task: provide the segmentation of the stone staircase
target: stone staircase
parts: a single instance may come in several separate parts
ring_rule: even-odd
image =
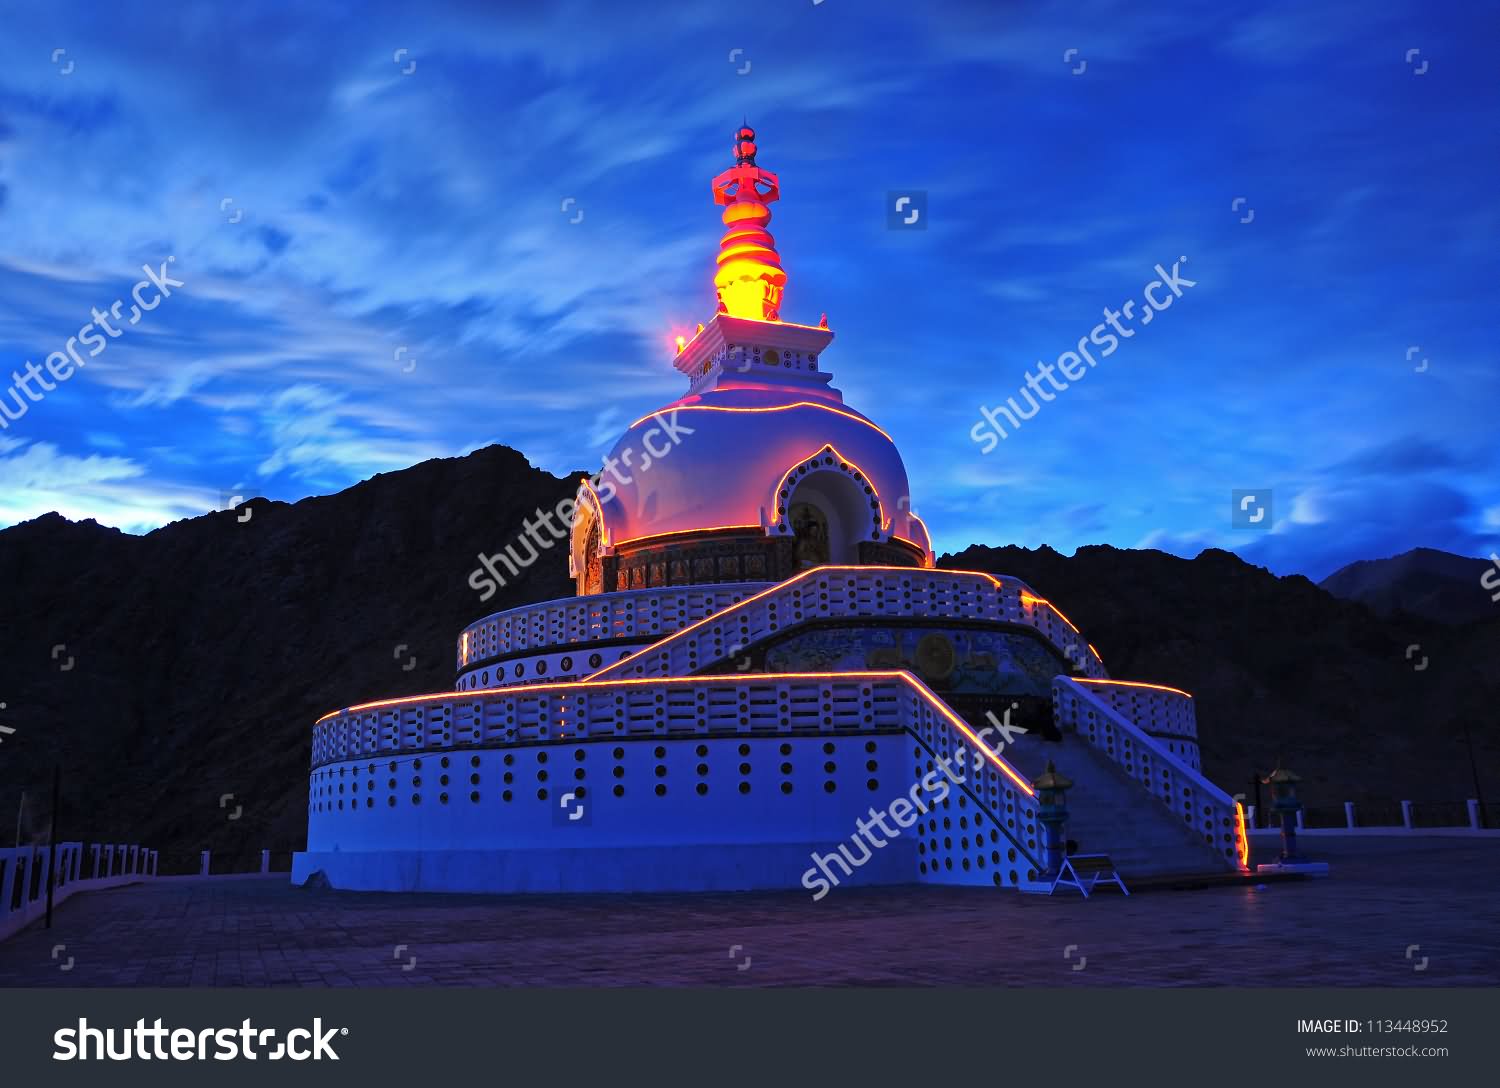
[[[1069,816],[1064,837],[1077,843],[1076,853],[1108,853],[1129,885],[1131,878],[1230,872],[1221,856],[1161,802],[1123,772],[1109,757],[1075,734],[1069,733],[1054,741],[1031,735],[1020,737],[1006,746],[1002,756],[1032,781],[1042,774],[1049,758],[1074,785],[1067,793]]]

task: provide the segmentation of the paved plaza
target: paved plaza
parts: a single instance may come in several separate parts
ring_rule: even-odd
[[[1500,981],[1500,928],[1495,927],[1494,889],[1500,886],[1500,838],[1308,838],[1307,853],[1333,863],[1330,879],[1186,890],[1143,890],[1127,899],[1103,890],[1090,900],[1036,897],[986,888],[836,889],[819,903],[803,893],[525,897],[360,893],[293,888],[282,876],[175,878],[78,896],[59,907],[51,932],[37,924],[0,944],[0,986],[724,986],[789,985],[1216,986],[1492,986]],[[1275,848],[1261,838],[1255,852],[1268,861]]]

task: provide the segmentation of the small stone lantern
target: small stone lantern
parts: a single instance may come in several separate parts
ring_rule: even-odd
[[[1060,870],[1064,856],[1063,843],[1063,830],[1067,820],[1066,790],[1072,787],[1073,782],[1057,772],[1054,763],[1049,759],[1044,773],[1034,781],[1038,805],[1038,819],[1044,826],[1044,855],[1043,860],[1047,877],[1055,876]]]

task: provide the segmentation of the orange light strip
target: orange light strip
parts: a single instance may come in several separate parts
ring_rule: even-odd
[[[831,444],[825,444],[812,454],[799,459],[785,472],[771,492],[773,511],[779,507],[779,496],[782,488],[793,474],[806,463],[817,460],[823,456],[825,451],[833,455],[841,464],[853,469],[869,486],[877,504],[877,512],[882,520],[882,531],[890,531],[890,519],[885,516],[885,508],[873,481],[869,475],[851,459],[846,457]],[[782,519],[779,513],[776,519],[778,524]]]
[[[1054,605],[1049,600],[1024,593],[1020,593],[1020,598],[1023,604],[1044,604],[1076,634],[1081,634],[1078,628]]]
[[[1244,807],[1241,802],[1235,801],[1238,834],[1237,851],[1241,868],[1247,871],[1249,870],[1249,844]]]
[[[580,483],[580,493],[587,495],[592,501],[593,507],[600,526],[600,537],[601,547],[608,543],[608,533],[606,529],[602,502],[586,476]]]
[[[589,680],[480,689],[463,692],[457,691],[383,700],[353,706],[327,714],[317,720],[316,725],[341,714],[355,714],[386,707],[452,699],[465,700],[484,695],[526,696],[538,692],[648,685],[719,684],[766,684],[769,675],[774,681],[819,680],[839,681],[868,680],[898,681],[909,685],[938,711],[1028,796],[1035,796],[1032,785],[1008,763],[991,750],[935,693],[911,673],[903,671],[857,671],[853,672],[781,673],[749,676],[672,677],[593,681]]]
[[[923,682],[909,672],[899,673],[916,689],[957,729],[975,745],[991,762],[1017,785],[1027,796],[1035,797],[1034,790],[1030,783],[1023,777],[1006,761],[993,751]]]
[[[1102,657],[1092,644],[1087,644],[1089,650],[1095,657],[1103,666]]]
[[[802,401],[784,405],[758,407],[742,406],[690,405],[668,406],[641,417],[629,425],[633,428],[643,422],[657,416],[683,411],[707,411],[753,413],[779,412],[799,408],[809,408],[829,412],[846,417],[873,429],[894,443],[894,439],[880,427],[863,417],[848,411],[825,404]]]
[[[1075,682],[1089,684],[1109,685],[1144,688],[1168,692],[1184,696],[1189,699],[1194,698],[1190,693],[1171,687],[1157,684],[1098,678],[1075,678]]]
[[[713,613],[614,663],[603,667],[591,676],[625,665],[641,655],[659,650],[674,640],[685,636],[694,630],[713,621],[722,619],[732,614],[735,610],[746,607],[767,596],[789,587],[806,578],[821,574],[843,572],[876,570],[910,572],[916,568],[889,566],[826,566],[811,568],[782,582],[773,585],[721,611]],[[990,581],[998,592],[1003,587],[999,580],[985,572],[948,571],[943,573],[982,577]]]
[[[762,525],[756,524],[714,526],[681,530],[658,534],[647,535],[616,542],[615,547],[618,548],[645,541],[652,541],[693,534],[732,531],[747,531],[762,532]]]

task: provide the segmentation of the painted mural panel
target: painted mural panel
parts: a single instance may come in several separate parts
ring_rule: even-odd
[[[844,671],[867,669],[910,669],[936,689],[945,693],[1029,695],[1050,699],[1052,677],[1068,671],[1066,664],[1029,635],[1002,631],[953,629],[918,626],[893,628],[856,626],[848,628],[823,628],[802,632],[766,651],[765,669],[770,672]]]

